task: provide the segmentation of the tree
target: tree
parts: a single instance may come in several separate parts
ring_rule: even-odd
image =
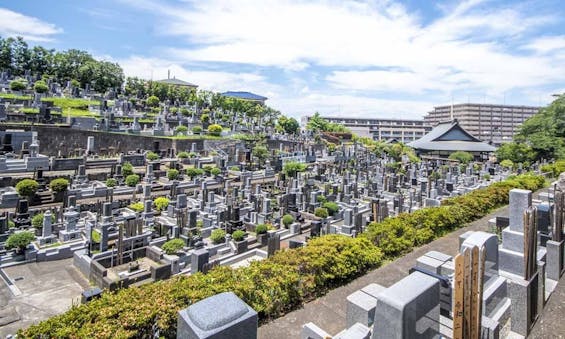
[[[147,106],[151,107],[155,107],[159,106],[160,100],[157,96],[153,95],[149,97],[148,97],[146,101]]]
[[[209,115],[207,114],[202,114],[200,118],[200,121],[204,124],[210,123],[209,122]]]
[[[498,161],[509,160],[515,163],[519,163],[530,162],[536,159],[536,152],[529,145],[525,143],[515,142],[509,142],[501,145],[496,151],[496,156]]]
[[[283,171],[287,176],[291,177],[295,177],[297,173],[305,171],[307,167],[307,165],[305,164],[293,161],[288,161],[283,167]]]
[[[176,253],[180,250],[185,246],[185,242],[182,239],[176,238],[168,241],[163,244],[161,248],[166,254],[171,255]]]
[[[213,124],[208,127],[208,133],[211,135],[216,136],[220,136],[221,133],[223,129],[220,125],[217,124]]]
[[[536,114],[523,123],[518,134],[513,140],[518,143],[524,143],[530,146],[535,153],[535,160],[544,158],[549,159],[553,158],[558,159],[565,158],[565,94],[561,94],[558,98],[553,101],[550,105],[542,109]],[[515,162],[523,162],[513,159],[507,158]]]
[[[61,192],[66,191],[69,185],[69,181],[67,179],[63,178],[59,178],[52,180],[49,185],[51,190],[54,192],[58,193]]]
[[[125,180],[126,185],[130,187],[134,187],[139,183],[140,179],[138,175],[136,174],[130,174],[132,175],[128,175]]]
[[[225,236],[226,234],[224,230],[220,229],[216,229],[211,232],[210,238],[214,244],[219,244],[225,242]]]
[[[169,169],[167,172],[167,178],[170,180],[174,180],[178,179],[179,175],[179,171],[175,169]]]
[[[154,204],[157,210],[161,212],[162,211],[163,211],[168,207],[169,203],[170,202],[168,198],[164,197],[159,197],[154,200]]]
[[[281,116],[277,122],[280,127],[285,133],[290,134],[296,134],[299,130],[300,126],[298,122],[295,118],[288,118],[284,116]]]
[[[35,82],[34,87],[34,91],[37,93],[44,93],[48,91],[49,89],[46,83],[42,80],[39,80]]]
[[[259,163],[261,164],[267,159],[269,155],[269,151],[266,146],[259,144],[255,146],[252,151],[253,156],[257,158]]]
[[[22,80],[14,80],[10,82],[10,89],[13,91],[21,91],[26,89],[27,87],[26,82]]]
[[[286,229],[287,228],[294,222],[294,217],[292,215],[288,214],[287,214],[283,216],[282,221],[282,222]]]
[[[23,197],[30,197],[34,196],[39,187],[39,185],[36,180],[30,179],[23,179],[16,184],[16,190],[19,195]]]
[[[6,249],[12,249],[14,248],[21,252],[25,250],[30,243],[35,239],[35,235],[31,232],[23,231],[25,232],[20,232],[10,235],[6,241],[5,245]]]
[[[471,153],[463,151],[458,151],[454,152],[449,155],[449,159],[458,161],[461,163],[466,164],[472,161],[473,161],[474,157]]]
[[[514,165],[514,163],[510,160],[509,159],[505,159],[505,160],[500,161],[500,166],[506,169],[509,169],[513,167]]]
[[[323,218],[327,218],[329,214],[327,209],[322,207],[319,207],[315,209],[314,214],[316,217]]]

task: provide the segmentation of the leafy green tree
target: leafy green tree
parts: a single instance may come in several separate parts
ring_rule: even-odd
[[[16,190],[19,195],[23,197],[30,197],[34,196],[39,187],[39,185],[36,180],[30,179],[24,179],[19,181],[16,185]]]
[[[69,181],[67,179],[63,178],[58,178],[53,180],[52,180],[49,185],[51,190],[55,192],[61,192],[66,191],[69,185]]]
[[[176,238],[168,241],[163,244],[161,248],[166,254],[171,255],[176,253],[180,250],[185,246],[185,242],[182,239]]]
[[[496,156],[498,161],[509,160],[515,163],[520,163],[529,162],[533,161],[536,157],[536,153],[532,147],[525,143],[513,142],[503,143],[496,151]]]
[[[258,161],[261,165],[269,156],[269,151],[265,145],[257,144],[252,150],[252,154]]]
[[[163,211],[168,207],[169,203],[170,202],[168,198],[164,197],[159,197],[154,200],[154,204],[155,206],[158,211]]]
[[[146,101],[147,106],[151,107],[155,107],[159,106],[160,100],[157,96],[153,95],[149,97],[148,97]]]
[[[140,180],[139,175],[135,174],[130,174],[132,175],[128,175],[125,180],[126,185],[130,187],[134,187],[138,184]]]
[[[525,143],[530,146],[535,153],[535,160],[543,158],[548,159],[552,158],[557,159],[565,158],[565,93],[556,98],[549,106],[542,109],[536,114],[523,123],[518,134],[514,140],[519,143]],[[510,158],[506,158],[516,162],[523,162]]]
[[[510,159],[505,159],[500,162],[500,166],[507,169],[511,169],[514,165],[513,161],[509,160]]]
[[[25,231],[23,232],[18,232],[13,234],[8,237],[5,244],[6,249],[11,249],[15,248],[19,251],[24,251],[31,242],[35,239],[35,235],[30,232]]]
[[[473,161],[474,157],[471,153],[463,151],[458,151],[454,152],[449,155],[449,159],[458,161],[461,163],[466,164],[472,161]]]
[[[77,79],[80,81],[80,85],[83,89],[86,84],[92,84],[92,87],[95,91],[103,93],[112,88],[120,88],[124,80],[124,76],[123,71],[118,64],[104,61],[90,61],[82,65],[78,70],[78,75]]]
[[[220,125],[216,124],[213,124],[208,127],[208,132],[210,135],[219,136],[221,133],[223,129]]]
[[[281,116],[277,122],[280,129],[281,130],[288,134],[294,134],[298,133],[300,126],[298,122],[295,118],[288,118],[284,116]]]
[[[178,179],[179,175],[179,171],[175,169],[169,169],[167,172],[167,178],[170,180],[174,180]]]
[[[305,171],[307,167],[307,165],[305,164],[293,161],[288,161],[290,162],[285,163],[283,167],[283,171],[287,176],[291,177],[295,177],[297,173]]]
[[[39,80],[35,82],[34,87],[34,91],[37,93],[44,93],[48,91],[49,89],[45,81],[41,80]]]

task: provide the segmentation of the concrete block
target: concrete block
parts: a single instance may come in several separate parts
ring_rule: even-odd
[[[249,306],[240,299],[232,292],[225,292],[213,296],[200,301],[178,312],[177,333],[177,339],[200,339],[204,338],[223,339],[239,338],[246,339],[257,338],[258,317],[256,312]]]
[[[376,297],[371,296],[367,294],[360,290],[359,290],[347,296],[346,321],[346,326],[350,327],[357,323],[360,323],[366,326],[372,326],[374,319],[375,314],[375,310],[377,303]]]
[[[366,326],[362,324],[358,323],[355,323],[354,325],[343,331],[339,333],[335,336],[332,338],[337,339],[369,339],[371,334],[371,330]]]

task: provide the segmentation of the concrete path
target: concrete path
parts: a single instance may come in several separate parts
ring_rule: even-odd
[[[408,270],[414,266],[417,258],[432,250],[439,251],[451,255],[456,255],[458,251],[458,239],[460,235],[468,231],[489,231],[488,220],[498,216],[508,216],[508,205],[497,210],[459,230],[453,232],[446,236],[414,250],[410,253],[398,259],[370,272],[346,285],[333,290],[324,296],[306,304],[301,308],[261,326],[258,331],[259,338],[275,339],[280,338],[299,338],[302,327],[305,323],[312,322],[333,336],[346,327],[346,300],[347,296],[371,283],[375,283],[388,287],[408,275]],[[562,311],[563,307],[561,303],[564,300],[557,296],[550,299],[560,299],[558,305]],[[565,284],[560,285],[565,295]],[[565,332],[552,332],[556,333],[565,333]],[[562,315],[561,311],[557,314]]]

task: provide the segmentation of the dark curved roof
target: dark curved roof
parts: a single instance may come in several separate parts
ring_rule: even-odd
[[[479,152],[494,152],[496,148],[478,139],[462,128],[456,120],[440,123],[428,133],[421,138],[408,144],[407,145],[415,149],[430,151],[456,151]]]

